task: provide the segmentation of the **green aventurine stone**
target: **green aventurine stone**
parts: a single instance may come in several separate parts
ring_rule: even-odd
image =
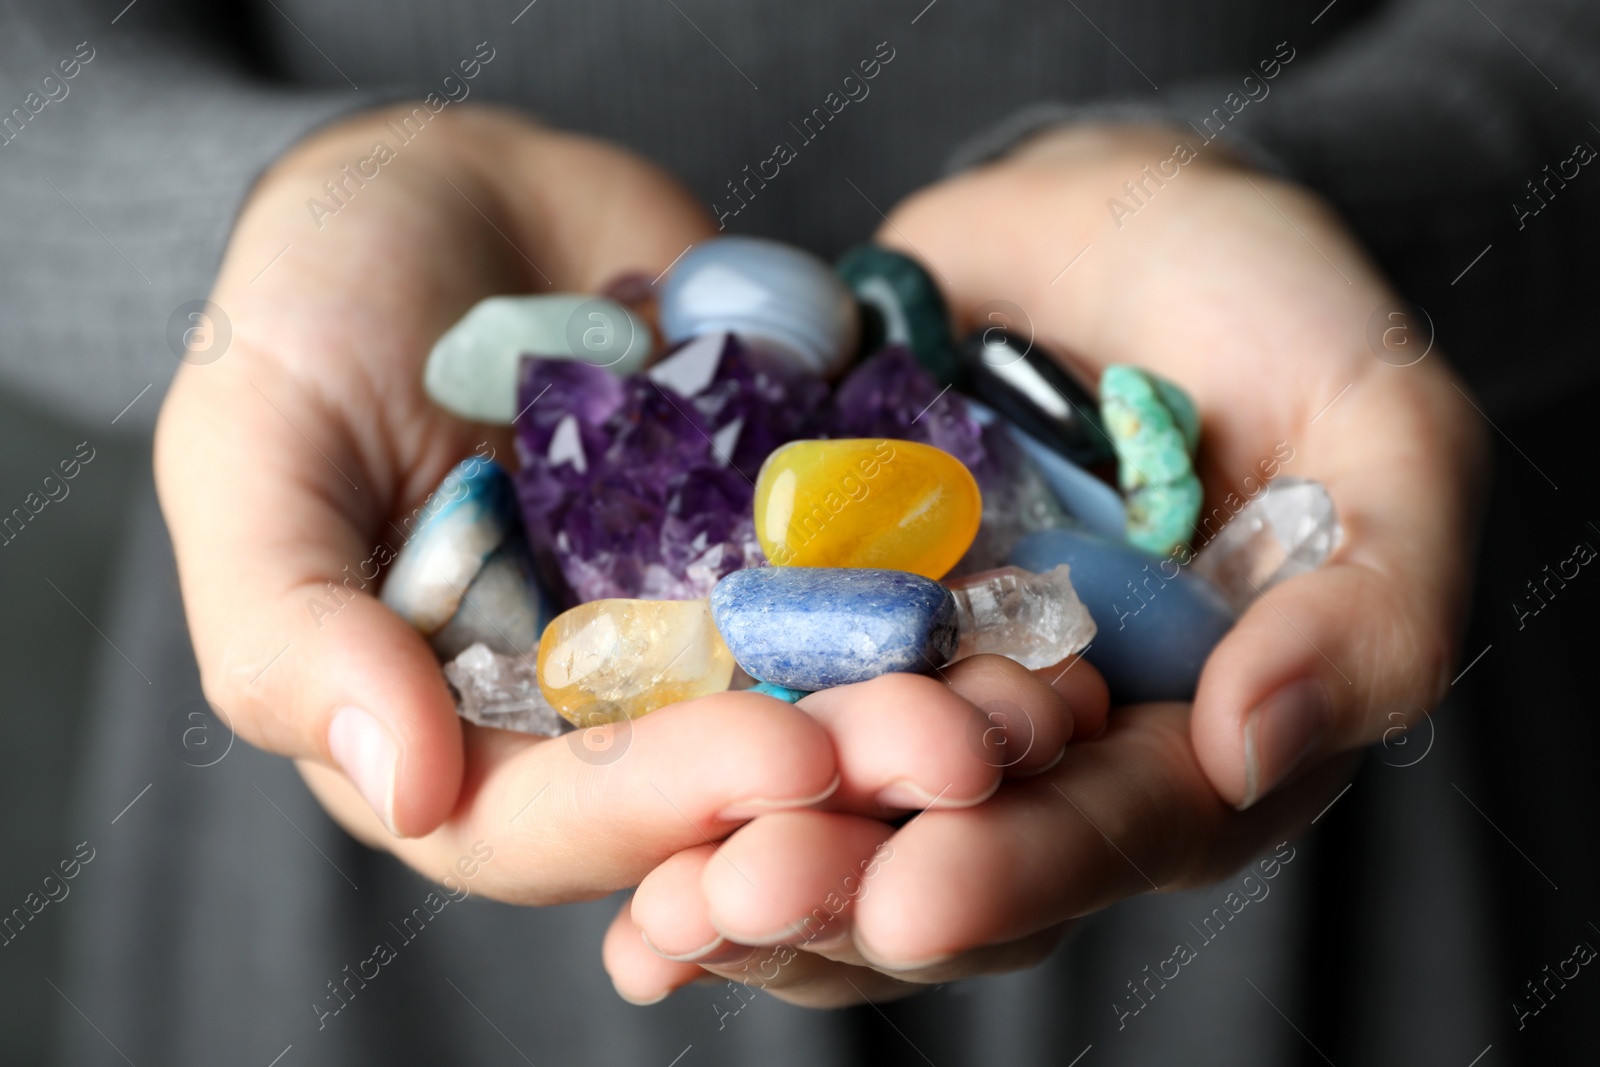
[[[426,391],[437,404],[466,419],[489,423],[510,424],[517,412],[517,377],[522,354],[553,358],[578,358],[622,376],[642,370],[653,348],[651,329],[642,319],[614,301],[578,293],[490,297],[481,301],[439,338],[428,357],[423,376]]]
[[[1192,464],[1199,437],[1199,416],[1191,398],[1177,385],[1130,365],[1111,365],[1104,370],[1100,384],[1101,415],[1118,457],[1118,481],[1127,494],[1129,542],[1158,554],[1165,554],[1188,541],[1200,509],[1203,491]]]
[[[1192,474],[1177,481],[1159,485],[1147,485],[1133,491],[1126,499],[1128,517],[1127,540],[1135,546],[1160,555],[1166,555],[1180,545],[1188,543],[1201,507],[1203,491],[1199,480]]]
[[[852,248],[839,259],[835,271],[851,290],[863,309],[862,354],[870,354],[887,344],[903,344],[910,348],[919,363],[943,386],[955,381],[957,362],[945,302],[935,282],[916,260],[869,243]]]

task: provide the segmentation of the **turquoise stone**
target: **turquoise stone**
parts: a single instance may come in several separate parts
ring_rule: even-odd
[[[1201,508],[1203,490],[1194,470],[1193,457],[1199,438],[1199,417],[1193,401],[1179,386],[1141,369],[1127,365],[1110,365],[1103,372],[1100,385],[1101,416],[1118,456],[1118,481],[1129,494],[1127,536],[1132,543],[1162,555],[1188,542]]]
[[[1126,365],[1110,365],[1104,371],[1099,385],[1102,418],[1119,460],[1119,482],[1126,491],[1143,485],[1173,482],[1193,473],[1188,436],[1182,423],[1157,387],[1155,377],[1138,368]],[[1197,426],[1192,417],[1193,407],[1191,402],[1187,406],[1193,425]]]
[[[1126,499],[1127,518],[1126,535],[1129,542],[1148,551],[1164,555],[1189,542],[1202,504],[1203,490],[1198,478],[1192,474],[1176,481],[1157,485],[1146,485],[1132,491]]]
[[[1041,574],[1062,563],[1070,566],[1071,583],[1098,628],[1083,656],[1103,674],[1115,705],[1161,700],[1192,699],[1202,668],[1211,651],[1232,626],[1235,619],[1221,590],[1177,565],[1176,561],[1150,554],[1128,544],[1078,531],[1064,529],[1038,532],[1022,540],[1009,558],[1012,564]]]
[[[804,697],[812,694],[807,691],[787,688],[768,682],[761,682],[747,691],[776,698],[790,704],[794,704]]]
[[[943,386],[956,381],[957,363],[946,304],[936,283],[915,259],[875,245],[866,244],[849,249],[839,260],[834,270],[854,294],[862,309],[861,353],[868,356],[888,344],[902,344],[909,348],[921,366]]]
[[[676,344],[710,332],[732,332],[751,348],[771,352],[792,365],[818,375],[830,376],[843,369],[855,352],[859,329],[855,298],[824,261],[806,251],[774,241],[747,237],[720,237],[696,245],[676,263],[663,285],[660,302],[661,327],[667,343]]]
[[[521,355],[579,359],[622,376],[643,369],[654,347],[650,328],[643,319],[614,301],[580,294],[494,296],[479,302],[435,343],[424,368],[424,385],[430,397],[447,410],[472,421],[509,425],[517,413],[517,379]]]
[[[751,677],[789,689],[812,691],[868,680],[890,672],[930,673],[950,660],[958,645],[956,606],[952,593],[938,582],[907,572],[864,568],[767,567],[734,572],[720,580],[710,597],[713,620],[736,661]]]

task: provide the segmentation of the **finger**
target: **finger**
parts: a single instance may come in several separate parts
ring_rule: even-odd
[[[420,636],[375,599],[378,555],[396,536],[376,532],[379,504],[388,489],[357,456],[334,413],[312,402],[264,361],[248,372],[207,379],[183,377],[175,384],[164,416],[156,447],[157,482],[173,539],[201,680],[207,697],[245,740],[273,752],[342,768],[392,832],[407,835],[427,832],[450,812],[462,774],[460,726],[434,657]]]
[[[727,940],[747,945],[793,944],[819,947],[849,940],[847,911],[869,888],[880,863],[888,861],[876,851],[895,832],[887,824],[859,816],[812,811],[791,811],[763,817],[743,827],[718,849],[718,861],[705,866],[701,882],[707,916],[712,926]]]
[[[860,683],[823,690],[802,699],[798,706],[817,720],[833,736],[841,777],[841,788],[829,802],[830,809],[874,814],[931,806],[967,806],[982,802],[1000,785],[1000,766],[985,761],[984,734],[989,725],[971,703],[952,687],[934,678],[905,674],[890,674]]]
[[[645,943],[630,915],[631,901],[625,901],[607,930],[602,944],[602,961],[619,995],[630,1003],[641,1006],[657,1003],[675,990],[704,976],[705,972],[693,964],[677,963],[660,956]]]
[[[748,958],[737,963],[706,965],[705,970],[739,985],[770,994],[788,1003],[811,1008],[834,1008],[869,1002],[888,1002],[922,992],[925,987],[871,969],[839,963],[785,944],[755,949]],[[737,1014],[750,999],[750,994],[731,987],[712,1007],[722,1017]]]
[[[386,836],[342,776],[310,767],[307,779],[324,803],[353,833],[383,845],[424,874],[437,877],[481,841],[494,850],[494,862],[485,864],[473,890],[509,903],[543,905],[591,899],[635,885],[672,854],[717,841],[757,814],[818,803],[838,786],[831,741],[815,720],[787,704],[750,693],[724,693],[669,707],[635,721],[596,728],[609,735],[609,742],[590,746],[581,732],[546,740],[491,730],[470,730],[466,769],[457,816],[428,837],[402,842]]]
[[[942,669],[940,676],[952,689],[974,705],[988,726],[981,748],[983,761],[1002,769],[1007,777],[1024,777],[1044,771],[1059,761],[1068,742],[1079,737],[1092,737],[1102,731],[1110,700],[1104,681],[1093,666],[1075,657],[1046,671],[1029,671],[1008,657],[979,654]]]
[[[1121,708],[1099,742],[1069,747],[1061,764],[1046,774],[1010,784],[980,808],[921,813],[889,839],[892,858],[880,863],[870,891],[853,903],[854,940],[863,957],[894,973],[925,974],[975,949],[1019,941],[1135,894],[1205,884],[1237,868],[1263,846],[1282,840],[1325,804],[1344,768],[1331,764],[1248,812],[1238,813],[1218,799],[1189,748],[1186,707],[1172,704]]]
[[[634,892],[632,913],[634,921],[647,945],[667,959],[696,962],[726,947],[723,937],[710,921],[700,882],[707,866],[715,861],[716,845],[703,845],[676,853],[647,874]]]
[[[1464,468],[1477,453],[1476,435],[1464,418],[1465,398],[1439,381],[1419,375],[1415,379],[1359,380],[1345,400],[1364,423],[1392,427],[1386,435],[1351,434],[1345,425],[1310,427],[1302,471],[1324,480],[1345,530],[1345,542],[1325,566],[1272,589],[1256,601],[1212,654],[1202,675],[1195,702],[1192,740],[1203,766],[1222,797],[1244,808],[1326,756],[1376,742],[1399,725],[1413,724],[1434,708],[1448,687],[1464,611],[1472,545],[1463,532],[1475,529],[1472,478]]]
[[[931,807],[963,807],[983,802],[1004,778],[1037,773],[1055,762],[1074,731],[1075,707],[1092,722],[1104,720],[1106,699],[1104,686],[1091,666],[1066,672],[1061,690],[1007,658],[986,655],[969,658],[940,671],[938,678],[893,673],[864,683],[825,690],[804,698],[798,705],[823,723],[834,738],[842,780],[841,789],[828,803],[828,809],[873,815]]]

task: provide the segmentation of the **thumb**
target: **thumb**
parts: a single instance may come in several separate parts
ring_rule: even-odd
[[[1445,373],[1429,373],[1403,381],[1366,379],[1354,385],[1341,416],[1307,428],[1304,473],[1324,481],[1344,527],[1344,541],[1325,566],[1264,592],[1211,654],[1200,680],[1191,723],[1192,740],[1204,771],[1223,798],[1243,809],[1327,757],[1376,742],[1397,726],[1410,727],[1432,711],[1447,690],[1470,583],[1477,501],[1474,473],[1485,450],[1480,426]]]
[[[332,419],[262,360],[248,374],[227,378],[179,374],[164,409],[156,440],[157,486],[172,535],[188,619],[205,694],[243,739],[276,754],[323,763],[343,770],[392,832],[405,837],[429,832],[450,813],[463,773],[461,728],[436,660],[423,638],[377,599],[378,567],[398,537],[362,513],[366,501],[386,497],[336,430]],[[346,475],[370,483],[355,488]]]

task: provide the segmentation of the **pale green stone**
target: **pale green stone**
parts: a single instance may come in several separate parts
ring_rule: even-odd
[[[423,381],[430,398],[463,419],[509,425],[518,412],[517,381],[520,359],[525,353],[548,358],[578,358],[622,376],[644,369],[653,345],[650,328],[642,319],[614,301],[578,293],[490,297],[479,302],[438,340],[427,359]]]

